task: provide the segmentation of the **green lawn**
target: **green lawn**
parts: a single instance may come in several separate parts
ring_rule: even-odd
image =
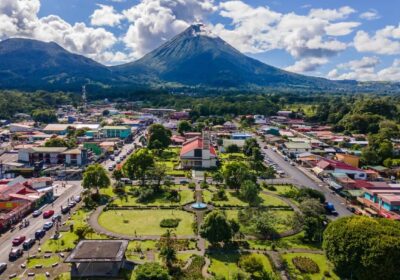
[[[338,279],[340,278],[336,276],[333,271],[333,267],[327,260],[324,255],[320,254],[304,253],[287,253],[289,254],[284,254],[282,255],[283,259],[287,262],[289,271],[293,278],[294,279],[299,279],[299,277],[307,275],[308,276],[313,280],[318,280],[322,279],[326,279],[328,278],[324,276],[324,272],[327,271],[332,276],[328,279]],[[317,263],[321,272],[314,274],[303,274],[295,268],[295,267],[292,262],[292,259],[299,256],[306,257],[308,257]]]
[[[275,227],[277,231],[281,233],[290,230],[291,228],[288,222],[290,218],[294,215],[294,211],[273,210],[270,211],[275,215],[277,221]],[[239,210],[225,210],[225,214],[226,213],[228,218],[231,219],[238,220],[238,214]],[[253,234],[252,229],[245,227],[247,226],[241,225],[241,231],[246,234]]]
[[[162,235],[167,229],[159,227],[161,220],[168,218],[181,219],[179,226],[174,230],[177,235],[193,235],[192,225],[194,218],[194,214],[179,210],[110,210],[102,213],[99,218],[99,224],[106,229],[112,232],[135,236],[135,231],[137,235]]]
[[[238,266],[238,262],[241,255],[238,253],[226,253],[220,252],[222,253],[214,253],[210,255],[211,264],[209,268],[209,272],[218,277],[225,277],[225,279],[232,279],[233,275],[234,275],[241,270]],[[254,254],[261,257],[264,265],[264,269],[269,272],[273,273],[272,267],[269,260],[265,255],[261,254]]]
[[[294,189],[298,189],[294,186],[290,185],[274,185],[274,186],[276,189],[276,191],[273,191],[266,189],[266,191],[270,191],[281,195],[284,194],[289,191]]]
[[[179,191],[180,197],[180,202],[172,202],[166,198],[164,194],[159,194],[161,195],[156,196],[151,200],[145,203],[141,203],[137,202],[137,197],[134,197],[130,195],[128,195],[125,197],[116,199],[112,204],[118,206],[157,206],[184,205],[194,201],[193,194],[194,192],[191,190],[186,190],[188,189]]]
[[[55,256],[53,256],[49,258],[32,258],[28,259],[27,266],[29,268],[33,268],[37,265],[42,265],[42,266],[47,268],[52,266],[52,264],[57,263],[61,262],[60,261],[59,257]]]
[[[217,191],[213,188],[208,189],[210,190],[203,190],[203,200],[207,203],[211,203],[215,205],[216,206],[248,206],[248,203],[240,199],[237,194],[233,191],[228,191],[230,190],[226,190],[227,200],[223,201],[212,201],[212,196],[215,191]],[[260,193],[260,201],[262,206],[288,206],[288,204],[282,200],[273,196],[262,193]]]
[[[288,249],[302,249],[321,250],[321,246],[317,244],[305,242],[303,239],[304,235],[304,232],[301,232],[297,234],[292,236],[282,238],[278,240],[274,241],[275,245],[277,248]],[[252,249],[271,250],[272,248],[272,241],[270,240],[246,240],[250,247]]]

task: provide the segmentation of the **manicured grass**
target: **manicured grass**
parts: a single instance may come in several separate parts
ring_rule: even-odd
[[[225,277],[225,279],[234,279],[231,277],[241,270],[238,266],[238,262],[241,256],[239,253],[227,253],[221,252],[219,253],[214,253],[210,255],[211,264],[209,270],[209,272],[218,277]],[[273,270],[270,262],[267,256],[260,254],[253,254],[261,257],[264,267],[265,271],[269,272],[273,274]]]
[[[273,210],[270,211],[275,215],[277,221],[275,226],[276,230],[280,233],[287,231],[291,229],[290,225],[288,223],[289,219],[294,215],[294,211]],[[238,220],[238,214],[239,210],[225,210],[225,214],[226,213],[228,218],[231,219]],[[243,225],[241,225],[241,231],[246,234],[253,234],[252,229],[247,227]]]
[[[174,219],[180,218],[181,220],[175,231],[176,235],[193,235],[192,226],[191,226],[194,220],[193,214],[178,210],[110,210],[102,213],[99,218],[99,224],[106,229],[112,232],[135,236],[135,231],[137,235],[161,235],[165,233],[166,229],[160,227],[161,220],[169,218]]]
[[[55,256],[53,256],[49,258],[32,258],[28,259],[27,263],[27,267],[29,268],[33,268],[37,265],[41,265],[44,267],[50,267],[55,263],[59,263],[60,261],[59,257]]]
[[[265,206],[288,206],[288,204],[282,200],[276,197],[262,193],[259,194],[261,195],[259,195],[262,200],[262,205]]]
[[[212,188],[208,189],[210,190],[204,190],[203,193],[203,198],[206,203],[211,203],[215,205],[216,206],[248,206],[248,203],[240,199],[237,193],[233,191],[227,190],[226,189],[227,200],[223,201],[212,201],[212,194],[217,191]],[[288,206],[288,204],[282,200],[273,196],[262,193],[261,192],[259,196],[260,198],[260,205],[265,206]]]
[[[298,278],[302,276],[304,277],[306,275],[310,277],[310,279],[317,280],[323,279],[325,277],[324,274],[325,271],[328,271],[331,276],[332,277],[328,279],[338,279],[340,278],[336,276],[333,271],[333,267],[327,260],[325,256],[321,254],[305,253],[287,253],[289,254],[284,254],[282,255],[283,259],[287,262],[288,268],[290,273],[293,277],[293,279],[300,279]],[[292,259],[299,256],[306,257],[307,257],[311,259],[318,264],[320,271],[319,273],[313,274],[303,274],[298,270],[295,267],[292,262]]]
[[[304,234],[304,232],[301,232],[297,234],[292,236],[282,238],[274,241],[276,248],[287,249],[301,249],[320,250],[321,248],[320,244],[308,243],[303,240]],[[274,243],[270,240],[246,240],[249,245],[251,249],[270,250],[272,250],[272,243]]]
[[[177,255],[177,259],[182,261],[186,263],[193,254],[191,253],[178,253]]]
[[[142,252],[149,250],[153,250],[157,248],[156,247],[157,241],[153,240],[146,240],[144,241],[130,241],[127,249],[128,251],[131,250],[135,250],[139,248],[140,248]]]
[[[178,202],[173,202],[167,199],[163,193],[159,195],[154,197],[153,199],[147,202],[143,203],[137,202],[137,197],[134,197],[130,195],[127,195],[126,197],[115,199],[117,200],[113,201],[113,205],[120,206],[163,206],[180,205],[184,205],[194,201],[193,194],[194,192],[190,190],[181,190],[180,192],[179,190],[180,197],[180,201]]]
[[[286,192],[290,191],[294,189],[294,190],[298,189],[294,186],[290,185],[274,185],[274,186],[276,189],[276,191],[272,191],[267,189],[265,190],[268,191],[274,192],[281,195],[286,193]]]

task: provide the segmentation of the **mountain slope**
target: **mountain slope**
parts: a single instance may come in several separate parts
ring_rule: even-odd
[[[178,83],[185,85],[199,85],[217,87],[243,87],[251,85],[261,86],[275,86],[279,85],[286,86],[291,85],[297,87],[315,87],[322,88],[332,86],[335,82],[320,78],[308,77],[288,72],[265,64],[259,61],[246,56],[241,53],[220,38],[207,31],[203,25],[199,24],[191,26],[183,32],[137,61],[123,65],[113,67],[113,70],[122,76],[126,76],[132,79],[157,80]]]
[[[70,88],[81,87],[83,83],[90,81],[102,82],[110,80],[111,72],[108,68],[86,57],[68,52],[56,43],[47,43],[39,41],[27,39],[14,38],[5,40],[0,42],[0,86],[8,88],[29,88],[36,89],[59,88]]]

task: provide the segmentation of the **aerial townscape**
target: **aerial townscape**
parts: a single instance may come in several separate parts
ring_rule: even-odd
[[[0,279],[29,280],[88,280],[92,279],[145,280],[393,280],[400,279],[400,61],[399,18],[400,2],[392,7],[372,0],[354,1],[353,6],[340,6],[339,1],[293,0],[262,1],[188,0],[101,0],[97,1],[65,0],[0,0]]]

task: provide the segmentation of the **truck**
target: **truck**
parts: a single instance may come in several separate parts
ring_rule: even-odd
[[[330,202],[326,202],[324,205],[324,207],[327,213],[331,215],[337,216],[338,214],[338,212],[336,210],[334,205],[332,205],[334,204]]]

